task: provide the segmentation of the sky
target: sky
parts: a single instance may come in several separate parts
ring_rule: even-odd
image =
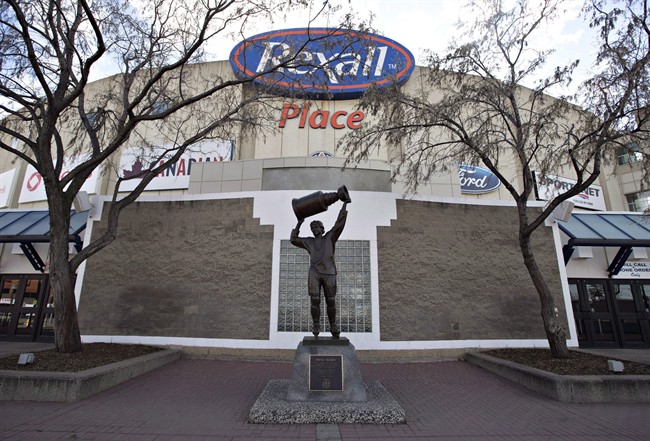
[[[461,20],[471,20],[472,11],[462,8],[463,0],[328,0],[335,11],[338,7],[338,12],[320,16],[311,25],[315,27],[325,27],[339,23],[341,14],[355,12],[360,19],[368,20],[373,15],[372,26],[378,33],[394,40],[408,48],[415,55],[417,65],[423,65],[422,60],[423,51],[427,49],[440,53],[444,52],[451,37],[458,33],[456,24]],[[547,27],[530,43],[534,48],[555,50],[548,63],[549,74],[556,65],[564,65],[576,58],[581,59],[580,68],[576,76],[575,86],[586,77],[595,57],[595,46],[593,46],[593,34],[588,25],[579,15],[584,0],[567,0],[563,5],[563,10],[551,27]],[[245,30],[245,36],[250,36],[271,30],[305,27],[316,11],[304,10],[300,12],[293,12],[286,17],[272,22],[262,22],[254,23]],[[241,39],[223,35],[213,42],[207,48],[210,54],[208,60],[227,60],[231,50]],[[107,60],[106,65],[94,74],[96,78],[109,74],[103,69],[109,69]],[[314,7],[320,9],[323,0],[314,0]],[[556,94],[570,92],[572,90],[561,90]],[[513,3],[513,0],[503,0],[507,3]]]
[[[372,25],[379,33],[400,43],[409,49],[416,57],[416,64],[421,65],[424,50],[428,49],[442,54],[448,46],[450,37],[458,33],[457,25],[460,20],[470,20],[473,12],[460,6],[465,2],[457,0],[330,0],[330,4],[341,7],[339,12],[329,16],[317,18],[313,26],[325,26],[337,23],[340,15],[351,11],[357,13],[360,18],[367,20],[373,14]],[[577,58],[581,60],[576,83],[585,78],[595,58],[594,34],[580,14],[583,0],[568,0],[563,4],[561,13],[551,27],[545,27],[531,43],[533,47],[541,49],[552,49],[556,52],[549,58],[549,69],[565,64]],[[273,23],[263,23],[249,30],[249,36],[270,30],[305,26],[308,22],[309,12],[306,11],[289,15],[286,21]],[[238,41],[225,39],[210,48],[217,60],[227,59],[232,48]],[[321,2],[314,2],[320,6]]]

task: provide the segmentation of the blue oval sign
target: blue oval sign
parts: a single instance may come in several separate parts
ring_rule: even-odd
[[[482,167],[467,165],[460,165],[459,170],[461,193],[472,194],[480,194],[492,192],[498,188],[501,183],[497,177],[489,170]]]
[[[325,151],[318,151],[313,153],[309,156],[314,157],[333,157],[333,154],[329,152]]]
[[[336,30],[325,28],[299,28],[272,31],[248,38],[234,47],[230,55],[231,66],[240,78],[253,78],[255,83],[272,88],[277,94],[297,94],[316,99],[349,99],[358,97],[372,85],[387,86],[395,82],[402,84],[409,78],[415,66],[415,60],[410,51],[400,44],[386,37],[349,30]]]

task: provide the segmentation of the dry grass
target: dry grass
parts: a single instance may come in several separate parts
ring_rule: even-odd
[[[514,362],[550,372],[563,375],[650,375],[650,365],[621,360],[624,364],[624,373],[614,373],[609,370],[607,361],[612,358],[576,351],[570,351],[571,355],[569,359],[559,359],[552,357],[550,350],[546,349],[537,349],[513,348],[511,349],[501,349],[486,351],[485,353],[489,355]]]
[[[59,353],[55,349],[35,352],[35,363],[22,366],[18,366],[18,354],[0,359],[0,370],[37,371],[70,372],[76,372],[148,354],[160,350],[160,348],[150,346],[136,345],[97,343],[84,344],[82,352],[67,354]]]

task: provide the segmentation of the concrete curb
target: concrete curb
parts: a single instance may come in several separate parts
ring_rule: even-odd
[[[650,402],[650,375],[602,375],[568,376],[551,373],[480,353],[466,353],[466,361],[550,398],[563,402]]]
[[[16,400],[39,401],[72,402],[83,399],[167,364],[180,358],[181,352],[174,350],[163,350],[142,356],[79,372],[25,372],[4,370],[0,371],[0,401]]]

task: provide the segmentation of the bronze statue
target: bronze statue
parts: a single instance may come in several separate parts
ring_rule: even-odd
[[[293,245],[307,250],[310,256],[310,267],[308,277],[308,289],[310,297],[313,324],[312,333],[317,337],[320,332],[320,295],[321,287],[323,288],[327,309],[328,320],[333,338],[339,338],[340,331],[336,323],[336,308],[335,299],[337,288],[336,276],[337,272],[334,259],[335,249],[335,244],[344,229],[347,217],[347,204],[351,202],[347,189],[343,185],[337,193],[327,193],[317,192],[302,198],[293,200],[293,208],[298,220],[296,227],[292,230],[290,240]],[[333,228],[326,233],[322,222],[315,220],[310,225],[314,237],[298,237],[299,231],[305,217],[327,210],[327,206],[332,204],[339,199],[344,202]]]

